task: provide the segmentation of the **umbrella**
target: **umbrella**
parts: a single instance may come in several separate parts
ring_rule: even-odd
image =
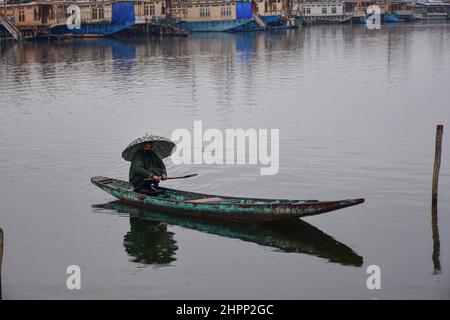
[[[167,158],[175,151],[176,147],[175,143],[169,139],[161,136],[156,135],[152,135],[146,134],[146,135],[135,140],[130,143],[125,149],[122,153],[122,156],[125,160],[130,161],[136,152],[142,149],[144,143],[151,142],[153,145],[152,151],[161,159]]]

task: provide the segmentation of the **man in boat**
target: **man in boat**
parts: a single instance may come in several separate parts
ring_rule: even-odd
[[[136,152],[131,159],[131,164],[129,174],[129,180],[136,192],[156,192],[160,180],[167,180],[167,175],[166,168],[163,162],[152,150],[153,146],[151,142],[145,142],[142,149]]]

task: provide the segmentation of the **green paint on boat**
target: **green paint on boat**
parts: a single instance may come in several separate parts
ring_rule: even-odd
[[[182,216],[225,221],[248,222],[267,222],[291,219],[319,214],[359,204],[364,202],[363,198],[334,201],[301,200],[248,198],[212,195],[165,188],[160,188],[160,192],[151,195],[134,192],[131,183],[117,179],[98,176],[91,178],[91,182],[95,185],[122,201],[128,203]]]

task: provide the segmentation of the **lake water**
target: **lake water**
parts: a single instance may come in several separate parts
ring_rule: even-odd
[[[2,275],[3,299],[141,298],[146,299],[188,298],[192,299],[265,298],[269,299],[340,298],[384,299],[399,298],[450,298],[450,33],[450,24],[418,24],[384,25],[381,30],[368,30],[363,26],[317,26],[291,31],[239,34],[193,34],[186,38],[81,40],[0,44],[0,225],[6,233]],[[277,175],[262,176],[258,165],[176,165],[166,159],[169,175],[200,173],[196,178],[166,182],[164,186],[214,194],[280,198],[333,200],[364,196],[365,204],[305,219],[288,227],[274,228],[234,225],[219,226],[169,217],[112,202],[114,198],[91,184],[89,177],[99,175],[127,179],[129,164],[120,158],[121,151],[131,140],[148,132],[168,136],[177,128],[193,129],[194,121],[203,121],[203,128],[263,128],[280,130],[280,167]],[[439,188],[438,223],[432,232],[431,187],[436,124],[444,124],[443,153]],[[66,267],[77,264],[81,269],[81,290],[66,289]],[[368,266],[377,264],[381,271],[381,290],[369,290],[366,285]],[[168,222],[167,229],[157,227],[160,220]]]

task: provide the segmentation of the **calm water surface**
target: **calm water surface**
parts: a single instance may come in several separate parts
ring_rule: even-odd
[[[187,38],[73,41],[6,44],[0,45],[0,225],[6,234],[2,279],[4,299],[64,298],[288,298],[450,298],[450,122],[450,24],[402,24],[371,32],[360,26],[319,26],[296,31],[241,34],[194,34]],[[148,132],[169,136],[175,128],[192,128],[194,120],[202,120],[204,128],[280,128],[280,170],[276,176],[259,176],[259,165],[219,166],[198,165],[176,166],[169,160],[165,161],[171,175],[199,172],[198,178],[164,183],[168,187],[220,194],[281,198],[333,200],[351,197],[366,197],[365,204],[302,220],[282,228],[228,225],[220,226],[169,217],[112,202],[113,198],[90,183],[90,176],[101,175],[127,179],[129,164],[120,158],[121,150],[134,138]],[[445,124],[437,225],[433,237],[430,197],[436,123]],[[82,291],[66,290],[66,267],[75,263],[82,269]],[[367,290],[367,266],[378,265],[381,269],[381,290]],[[167,229],[157,227],[160,220],[169,222]]]

